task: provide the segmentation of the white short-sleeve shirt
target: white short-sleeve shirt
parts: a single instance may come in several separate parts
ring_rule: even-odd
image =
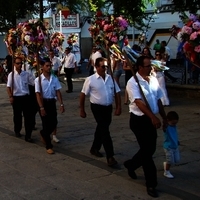
[[[91,58],[93,62],[93,65],[94,69],[93,69],[95,73],[96,71],[95,63],[97,58],[102,57],[102,54],[98,51],[97,51],[93,54],[92,54]]]
[[[105,76],[105,80],[97,73],[96,73],[91,76],[87,77],[85,81],[81,92],[85,94],[86,95],[90,95],[90,102],[94,104],[102,105],[107,106],[112,104],[114,100],[114,82],[115,82],[115,87],[116,93],[120,92],[120,90],[116,82],[115,81],[113,82],[113,80],[110,75],[106,74]]]
[[[156,114],[160,111],[159,110],[157,103],[158,99],[160,99],[163,95],[158,82],[156,78],[152,76],[151,75],[149,83],[141,77],[139,73],[136,73],[136,77],[137,76],[143,92],[150,106],[151,110],[154,114]],[[127,90],[130,102],[129,107],[129,112],[131,112],[136,115],[141,116],[145,114],[137,107],[137,105],[133,102],[137,99],[143,99],[138,86],[138,83],[136,82],[134,77],[131,77],[127,83],[126,90]]]
[[[41,77],[41,81],[42,91],[43,98],[55,98],[56,100],[56,91],[61,89],[61,85],[57,77],[52,75],[50,76],[50,80],[48,80],[43,74],[39,77]],[[35,80],[35,92],[40,92],[38,93],[42,92],[40,90],[40,85],[39,78],[38,76]]]
[[[13,90],[13,96],[23,96],[29,94],[29,85],[35,86],[34,85],[34,78],[31,74],[26,71],[21,71],[20,75],[15,69],[14,72],[9,73],[8,77],[7,86],[8,87],[12,88],[12,86],[14,86]],[[13,78],[14,84],[14,85],[12,84],[12,80]],[[12,77],[12,73],[14,73],[14,76]]]
[[[69,54],[65,55],[62,61],[63,62],[65,62],[63,64],[64,68],[75,68],[76,58],[74,54],[70,52]]]
[[[57,71],[58,71],[59,67],[61,67],[62,63],[61,65],[61,61],[58,57],[54,56],[51,60],[52,64],[52,70]]]

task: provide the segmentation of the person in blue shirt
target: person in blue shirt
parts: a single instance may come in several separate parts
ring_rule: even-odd
[[[170,173],[170,169],[171,165],[179,162],[180,158],[178,145],[179,145],[177,129],[176,125],[177,125],[179,118],[178,114],[174,111],[171,111],[167,113],[167,117],[168,125],[165,131],[164,132],[164,140],[163,147],[165,152],[166,160],[163,164],[164,166],[164,176],[168,178],[174,178],[174,176]]]

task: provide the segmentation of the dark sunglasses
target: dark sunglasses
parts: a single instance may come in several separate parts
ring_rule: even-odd
[[[15,64],[20,65],[18,64],[22,64],[22,62],[16,62]]]
[[[108,67],[107,65],[102,65],[101,67],[104,69]]]
[[[156,56],[160,55],[162,54],[156,54]]]
[[[150,65],[146,65],[148,66],[142,66],[144,67],[149,68],[153,67]]]

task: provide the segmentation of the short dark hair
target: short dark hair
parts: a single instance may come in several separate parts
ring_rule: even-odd
[[[22,63],[22,58],[18,56],[16,57],[14,57],[14,63],[17,59],[21,60]]]
[[[66,47],[65,50],[66,52],[66,50],[71,51],[72,49],[72,47]]]
[[[140,52],[141,51],[141,47],[139,45],[135,44],[132,46],[133,51],[134,50]]]
[[[95,62],[95,66],[99,67],[100,63],[100,62],[105,61],[106,61],[106,59],[102,57],[100,57],[96,59]]]
[[[167,120],[179,120],[179,114],[178,116],[177,112],[173,111],[169,111],[167,114]]]
[[[165,46],[167,46],[167,42],[163,40],[161,43]]]
[[[50,58],[48,57],[43,58],[40,62],[40,63],[42,66],[47,62],[51,62]]]
[[[144,61],[145,59],[149,59],[149,60],[151,59],[147,56],[140,56],[137,60],[135,65],[136,67],[137,72],[139,68],[139,67],[144,65]]]

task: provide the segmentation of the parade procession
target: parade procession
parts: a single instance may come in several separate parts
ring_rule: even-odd
[[[149,1],[137,0],[134,5],[132,1],[121,2],[117,1],[73,1],[26,1],[27,10],[34,7],[34,11],[26,13],[26,18],[22,19],[20,14],[23,10],[21,1],[15,4],[20,6],[16,10],[16,23],[6,23],[6,28],[1,31],[4,36],[2,41],[6,51],[6,57],[0,44],[0,92],[1,122],[0,126],[1,142],[0,160],[1,176],[0,186],[1,192],[0,199],[44,199],[73,200],[77,199],[94,200],[104,200],[118,199],[122,200],[139,199],[200,199],[199,186],[199,179],[199,114],[200,36],[200,18],[198,5],[197,10],[189,6],[184,13],[176,0],[168,2],[162,1]],[[179,24],[169,20],[162,28],[161,22],[154,22],[163,16],[172,3],[179,19]],[[51,18],[44,18],[44,13],[51,12]],[[169,28],[163,27],[168,23]]]

